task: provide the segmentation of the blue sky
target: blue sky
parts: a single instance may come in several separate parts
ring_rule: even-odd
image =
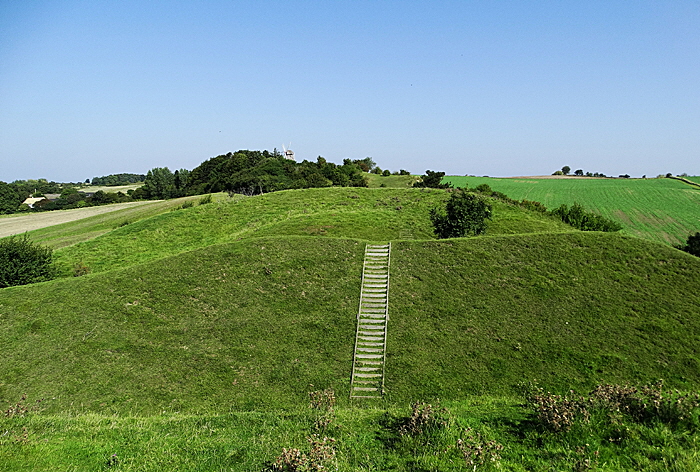
[[[315,1],[76,1],[0,0],[0,180],[39,178],[70,182],[120,172],[144,173],[152,167],[193,168],[212,156],[240,149],[279,149],[290,142],[298,160],[323,156],[333,162],[370,156],[383,168],[421,173],[428,169],[459,175],[511,176],[549,174],[565,165],[610,175],[700,174],[700,2],[696,0],[650,1]]]

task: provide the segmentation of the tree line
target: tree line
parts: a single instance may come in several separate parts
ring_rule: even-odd
[[[192,170],[178,169],[173,172],[167,167],[156,167],[143,174],[124,173],[92,178],[92,185],[113,186],[144,182],[142,187],[122,193],[116,193],[99,191],[93,194],[80,189],[89,183],[64,183],[50,182],[45,179],[18,181],[7,183],[0,181],[0,215],[24,211],[40,211],[75,208],[144,199],[165,199],[225,191],[231,193],[253,195],[281,190],[338,186],[368,187],[366,173],[378,168],[371,157],[356,160],[344,159],[342,165],[334,164],[319,156],[315,162],[306,160],[299,162],[287,159],[275,149],[271,152],[245,150],[224,154],[208,159]],[[22,203],[30,196],[39,198],[49,194],[59,195],[59,198],[46,199],[34,203],[32,208]]]
[[[319,156],[315,162],[306,160],[299,162],[287,159],[277,151],[239,150],[208,159],[192,170],[181,169],[173,172],[167,167],[160,167],[149,170],[145,178],[144,186],[132,192],[132,198],[160,199],[219,192],[224,192],[254,195],[282,190],[338,186],[367,187],[368,183],[364,174],[365,170],[373,168],[377,165],[369,157],[361,160],[344,159],[342,165],[334,164]]]

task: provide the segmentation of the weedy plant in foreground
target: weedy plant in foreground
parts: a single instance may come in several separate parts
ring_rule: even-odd
[[[325,437],[321,438],[317,435],[312,435],[306,439],[309,444],[309,448],[308,452],[303,452],[299,449],[295,448],[283,448],[282,453],[276,460],[266,466],[262,472],[314,472],[327,470],[331,470],[336,454],[334,443],[336,439]]]
[[[446,427],[448,424],[447,413],[447,409],[436,409],[430,404],[423,402],[416,402],[411,405],[412,410],[411,415],[403,420],[398,429],[399,435],[404,436],[406,435],[413,436],[419,435],[429,431]]]
[[[326,389],[321,391],[313,391],[309,392],[311,414],[313,419],[313,435],[306,437],[309,444],[308,452],[304,452],[297,448],[283,448],[281,455],[263,469],[263,472],[281,471],[286,472],[311,472],[328,470],[334,465],[336,454],[335,445],[336,439],[324,436],[322,440],[318,433],[326,431],[335,418],[334,408],[337,400],[333,389]]]
[[[334,407],[335,407],[337,400],[333,389],[326,389],[322,391],[315,391],[309,392],[310,402],[310,407],[314,413],[314,425],[313,427],[316,432],[321,432],[326,431],[330,424],[334,421],[335,417]]]
[[[458,438],[456,445],[457,449],[461,452],[463,458],[468,468],[476,471],[478,467],[493,465],[497,467],[501,458],[500,453],[503,449],[503,446],[494,440],[485,441],[480,433],[475,431],[471,428],[467,428],[464,433],[465,438]]]

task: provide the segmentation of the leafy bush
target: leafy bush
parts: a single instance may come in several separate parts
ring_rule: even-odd
[[[608,219],[600,215],[587,211],[579,203],[575,203],[569,208],[565,203],[549,213],[558,217],[564,222],[574,227],[583,231],[594,231],[613,232],[618,231],[623,228],[619,223]]]
[[[31,242],[26,234],[22,237],[13,236],[0,240],[0,288],[11,286],[22,285],[52,279],[55,275],[55,269],[52,262],[52,249]]]
[[[695,235],[691,235],[689,236],[685,245],[676,245],[675,248],[682,250],[691,254],[695,256],[700,257],[700,232],[696,232]]]
[[[426,174],[422,175],[420,181],[414,183],[412,187],[421,188],[427,187],[430,188],[436,188],[445,189],[453,187],[450,183],[441,183],[442,179],[445,175],[445,172],[435,172],[430,170],[426,170]]]
[[[430,210],[430,218],[434,227],[434,232],[440,239],[456,237],[460,237],[470,234],[478,235],[484,233],[487,228],[487,220],[491,219],[492,211],[492,206],[488,204],[481,198],[474,194],[458,189],[452,193],[444,211],[434,208]]]

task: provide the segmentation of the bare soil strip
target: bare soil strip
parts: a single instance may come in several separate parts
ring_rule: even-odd
[[[153,203],[152,201],[145,201],[141,202],[133,202],[113,204],[94,207],[33,213],[28,215],[16,215],[0,218],[0,238],[23,233],[42,228],[73,221],[130,207]]]

